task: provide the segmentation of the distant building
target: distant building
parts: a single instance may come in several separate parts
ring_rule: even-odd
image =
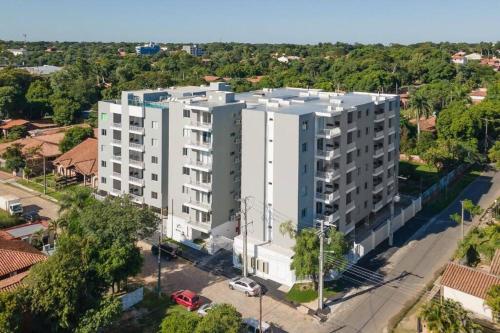
[[[55,47],[49,47],[44,51],[48,53],[56,52],[57,50],[57,48]]]
[[[291,61],[297,60],[301,60],[301,58],[297,56],[289,56],[283,55],[280,57],[276,58],[279,62],[284,63],[289,63]]]
[[[477,104],[481,102],[486,98],[487,94],[487,88],[478,88],[480,89],[473,90],[469,95],[470,98],[473,104]]]
[[[483,65],[485,65],[491,67],[496,71],[500,71],[500,58],[493,57],[493,58],[482,59],[480,63]]]
[[[117,50],[119,56],[123,57],[127,55],[127,53],[124,48],[119,48],[118,51]]]
[[[443,298],[453,300],[460,303],[466,310],[470,311],[477,317],[493,321],[493,313],[491,308],[485,302],[488,290],[495,285],[500,285],[500,277],[495,274],[454,263],[449,263],[444,272],[440,283],[441,287],[441,294]],[[498,272],[498,267],[493,268]]]
[[[465,55],[465,58],[469,61],[480,61],[482,59],[482,55],[478,53],[470,53],[472,54]]]
[[[430,117],[421,117],[419,121],[420,131],[424,132],[428,132],[435,133],[436,131],[436,116],[432,116]],[[416,120],[411,118],[410,122],[411,124],[416,125]]]
[[[456,53],[452,56],[452,63],[460,65],[464,65],[466,64],[468,59],[464,56],[466,55],[465,52],[461,51]]]
[[[137,55],[153,55],[159,52],[160,52],[160,47],[159,45],[152,42],[140,46],[136,46],[135,50]]]
[[[87,138],[86,140],[60,156],[54,160],[54,165],[57,171],[57,173],[65,177],[76,177],[78,180],[83,181],[84,186],[90,185],[92,187],[96,189],[97,185],[98,165],[97,161],[98,155],[97,148],[98,150],[98,141],[94,138]]]
[[[26,54],[27,52],[27,50],[23,48],[18,48],[20,49],[7,49],[7,51],[11,53],[15,56],[21,56]]]
[[[181,50],[191,55],[196,57],[200,57],[204,55],[205,52],[204,51],[202,48],[195,44],[191,45],[184,45]]]
[[[42,65],[44,66],[25,67],[21,67],[21,69],[27,70],[30,74],[35,75],[50,75],[54,73],[58,72],[62,70],[62,67],[50,65]]]

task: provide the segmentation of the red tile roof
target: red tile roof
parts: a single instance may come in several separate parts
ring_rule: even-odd
[[[441,285],[484,299],[486,298],[486,295],[491,286],[496,285],[500,285],[500,278],[492,274],[479,270],[454,263],[449,263],[444,272],[441,281]]]
[[[497,275],[495,276],[500,276],[500,249],[497,249],[493,258],[490,264],[490,274]]]
[[[70,167],[74,167],[76,170],[78,172],[85,175],[96,175],[98,170],[97,157],[98,159],[98,140],[93,138],[87,138],[87,139],[72,149],[58,157],[54,162],[54,164],[62,166],[66,168]]]
[[[419,122],[421,131],[434,132],[436,129],[436,117],[434,116],[428,117],[430,118],[421,117]],[[410,123],[415,124],[416,124],[416,120],[411,118]]]
[[[7,120],[3,122],[0,126],[0,129],[8,130],[16,126],[23,126],[29,123],[29,121],[22,119],[14,119],[12,120]]]
[[[0,292],[7,291],[12,291],[18,287],[21,283],[24,278],[29,275],[29,271],[24,271],[24,272],[17,274],[2,280],[0,280]]]
[[[45,255],[26,242],[19,240],[7,240],[0,238],[0,276],[8,275],[28,268],[37,263],[46,259]]]
[[[217,81],[221,79],[221,77],[209,75],[205,75],[207,76],[204,76],[204,80],[207,82],[213,82]]]

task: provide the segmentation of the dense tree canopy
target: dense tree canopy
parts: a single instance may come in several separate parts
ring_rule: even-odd
[[[71,128],[66,131],[63,140],[59,143],[59,147],[62,153],[66,152],[70,150],[82,142],[86,139],[93,136],[93,132],[92,128],[80,126],[76,126]]]

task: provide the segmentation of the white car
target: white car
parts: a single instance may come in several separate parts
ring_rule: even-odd
[[[245,295],[250,296],[257,296],[261,293],[261,288],[259,284],[249,278],[239,277],[238,277],[231,279],[229,282],[229,288],[233,290],[237,290],[245,293]]]
[[[259,322],[257,319],[253,318],[244,318],[242,322],[242,333],[268,333],[272,333],[272,330],[271,325],[266,322],[262,321],[262,332],[260,330],[259,326]]]
[[[207,304],[203,304],[197,311],[198,315],[202,316],[202,317],[207,315],[209,311],[213,309],[216,305],[215,303],[205,303]]]

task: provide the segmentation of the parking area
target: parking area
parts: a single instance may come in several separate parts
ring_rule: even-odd
[[[214,274],[209,271],[202,269],[183,259],[178,259],[173,261],[162,261],[161,280],[162,290],[167,294],[180,289],[189,289],[199,294],[204,302],[229,303],[236,307],[243,317],[259,318],[259,297],[247,297],[242,293],[229,289],[227,277]],[[274,297],[263,295],[262,300],[262,317],[264,321],[273,324],[274,328],[273,332],[303,333],[308,332],[328,332],[328,329],[313,318],[290,306],[279,301]],[[140,241],[139,246],[143,249],[144,259],[143,271],[138,278],[148,285],[155,286],[157,282],[157,258],[151,255],[149,244]]]
[[[39,194],[27,191],[24,190],[5,183],[5,178],[2,183],[0,180],[0,194],[10,194],[19,197],[24,209],[24,212],[30,212],[35,211],[42,217],[53,219],[57,218],[58,214],[59,206],[55,203],[49,200],[42,198]]]

